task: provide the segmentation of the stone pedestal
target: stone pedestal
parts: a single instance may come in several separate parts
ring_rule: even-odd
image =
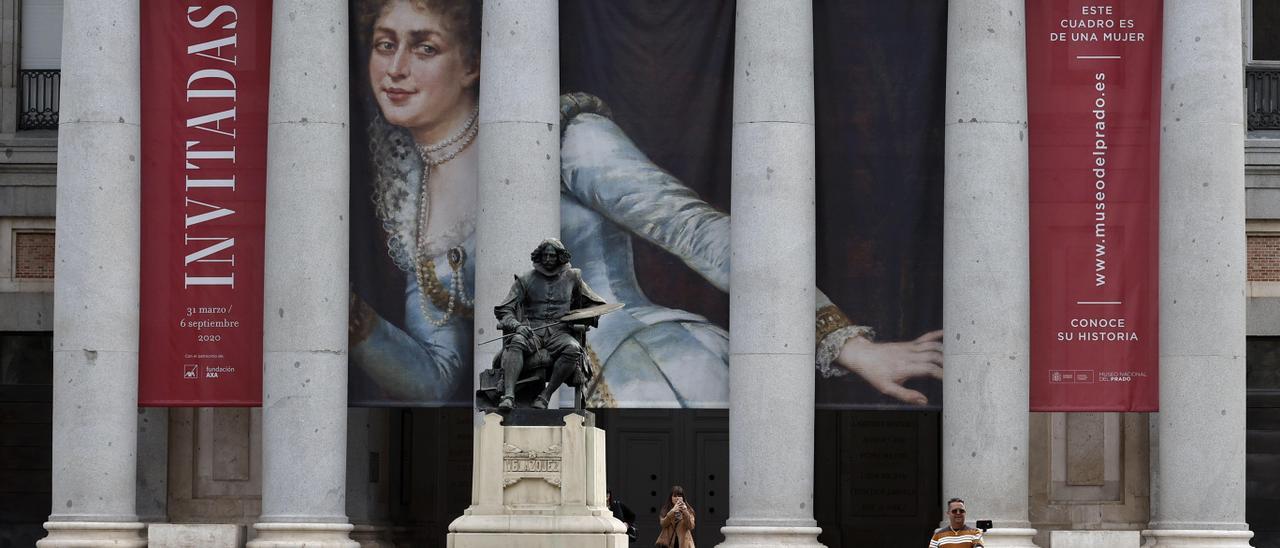
[[[148,529],[148,544],[149,548],[184,547],[198,546],[204,548],[236,548],[244,545],[246,533],[244,526],[233,524],[149,524]]]
[[[1238,548],[1252,546],[1249,542],[1253,535],[1252,531],[1228,530],[1179,530],[1164,529],[1160,530],[1145,530],[1141,533],[1145,540],[1142,548]]]
[[[563,426],[504,426],[500,415],[491,413],[484,416],[475,438],[471,507],[449,525],[448,548],[505,548],[515,546],[527,548],[628,548],[625,525],[606,508],[605,437],[602,430],[586,424],[583,416],[572,414],[564,416]]]
[[[107,546],[123,548],[142,548],[148,545],[144,537],[146,525],[140,522],[57,521],[50,521],[43,524],[49,535],[36,543],[37,548],[91,548],[101,546]]]

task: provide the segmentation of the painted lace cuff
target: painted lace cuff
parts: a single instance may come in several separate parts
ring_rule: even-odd
[[[833,363],[844,344],[850,338],[860,336],[870,340],[874,339],[874,330],[869,327],[863,326],[848,325],[837,329],[819,339],[818,346],[816,350],[816,366],[819,373],[825,378],[839,377],[850,373],[847,369]]]

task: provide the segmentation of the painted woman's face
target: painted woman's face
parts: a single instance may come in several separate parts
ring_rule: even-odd
[[[432,12],[419,8],[409,1],[397,1],[388,5],[374,24],[369,66],[372,91],[385,118],[389,123],[408,128],[416,134],[437,134],[450,132],[449,122],[469,114],[458,109],[468,108],[471,91],[479,75],[478,70],[465,62],[462,53],[464,46],[456,42],[454,34],[446,31],[444,21]]]

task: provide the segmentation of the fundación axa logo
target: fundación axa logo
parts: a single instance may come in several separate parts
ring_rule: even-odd
[[[198,378],[198,364],[184,364],[184,371],[183,378],[193,380]]]

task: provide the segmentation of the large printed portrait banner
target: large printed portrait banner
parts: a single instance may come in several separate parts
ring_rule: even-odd
[[[141,45],[142,111],[142,254],[139,404],[145,406],[258,406],[262,400],[263,242],[271,2],[250,0],[187,1],[143,0]]]
[[[1115,411],[1148,412],[1158,410],[1158,201],[1162,0],[1099,2],[1083,0],[1026,1],[1030,176],[1031,360],[1031,411]]]
[[[588,333],[584,356],[594,374],[589,407],[671,408],[728,407],[728,345],[729,235],[735,3],[731,0],[687,2],[564,0],[559,4],[561,108],[561,236],[584,280],[604,301],[626,303]],[[819,1],[815,5],[818,166],[819,297],[813,302],[817,342],[814,369],[820,406],[937,408],[941,403],[941,277],[942,130],[946,2]],[[354,405],[472,405],[472,322],[494,323],[493,311],[474,309],[476,143],[485,138],[471,129],[479,100],[480,3],[473,0],[352,0],[353,75],[350,401]]]

